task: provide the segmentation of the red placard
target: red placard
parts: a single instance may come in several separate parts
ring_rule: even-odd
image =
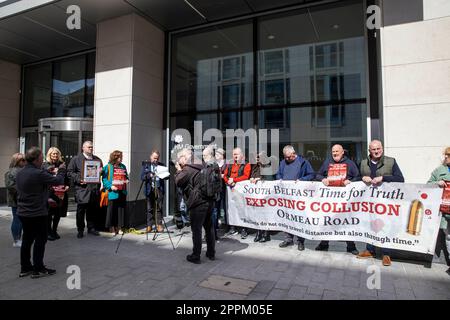
[[[442,203],[440,207],[440,211],[444,214],[450,214],[450,181],[445,181],[446,185],[444,188],[442,196]]]
[[[126,170],[121,168],[117,168],[115,167],[113,171],[113,186],[117,187],[118,190],[125,190],[126,188]]]
[[[57,186],[53,186],[52,188],[54,192],[54,193],[59,199],[63,199],[65,194],[65,189],[67,188],[63,185],[59,185]]]
[[[347,164],[330,164],[328,168],[328,176],[327,178],[329,182],[329,186],[344,186],[344,181],[346,180],[347,174]]]

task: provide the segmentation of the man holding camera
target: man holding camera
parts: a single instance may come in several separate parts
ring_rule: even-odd
[[[43,261],[47,239],[48,199],[48,186],[63,185],[66,171],[65,164],[60,165],[55,176],[47,171],[42,169],[43,157],[42,151],[36,147],[32,147],[26,153],[25,157],[27,164],[22,170],[17,173],[16,182],[16,186],[18,194],[17,207],[17,213],[22,224],[23,228],[23,239],[21,249],[21,271],[18,277],[24,277],[30,275],[33,279],[55,274],[55,270],[46,268]],[[31,248],[33,245],[33,264],[31,264]]]
[[[164,181],[156,175],[158,166],[164,166],[159,160],[160,158],[160,152],[154,148],[150,155],[150,159],[142,162],[141,179],[144,183],[144,191],[147,202],[147,231],[148,233],[152,231],[155,226],[158,233],[163,231],[162,220],[162,209],[165,191]],[[155,205],[156,207],[156,213],[155,211]],[[155,213],[157,217],[155,219]]]

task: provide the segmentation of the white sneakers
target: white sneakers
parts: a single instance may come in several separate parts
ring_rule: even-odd
[[[13,243],[13,247],[17,247],[20,248],[22,244],[22,240],[15,240]]]

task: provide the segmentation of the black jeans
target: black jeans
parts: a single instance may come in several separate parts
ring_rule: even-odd
[[[48,211],[48,234],[50,235],[54,235],[57,231],[57,230],[61,216],[60,212],[60,208],[56,207],[57,208],[49,208]]]
[[[356,247],[355,242],[351,241],[346,241],[347,245],[347,250],[356,250]],[[319,245],[324,246],[328,247],[329,245],[329,241],[324,240],[319,243],[321,244]]]
[[[446,242],[446,236],[447,236],[444,230],[440,228],[438,234],[437,242],[436,246],[438,251],[442,250],[444,254],[444,256],[447,266],[450,266],[449,250],[448,250]],[[440,256],[440,252],[436,252],[437,255]]]
[[[109,200],[107,208],[106,225],[105,223],[106,228],[115,227],[121,228],[124,227],[125,223],[126,200],[126,195],[119,193],[119,198],[114,200]]]
[[[83,204],[77,204],[76,223],[78,231],[79,231],[83,232],[85,227],[85,216],[86,218],[88,230],[96,229],[95,228],[95,212],[97,211],[99,207],[98,202],[89,202],[91,203]]]
[[[215,256],[215,244],[214,227],[212,221],[212,209],[215,202],[209,202],[211,203],[204,204],[189,210],[190,215],[191,227],[193,243],[193,257],[196,259],[200,259],[201,254],[202,242],[202,226],[205,230],[205,233],[207,246],[207,250],[206,254],[209,256]]]
[[[151,226],[155,224],[154,208],[155,204],[155,194],[154,189],[147,198],[147,222],[148,226]],[[164,195],[159,189],[156,189],[157,195],[157,203],[156,203],[158,207],[157,210],[157,224],[160,225],[162,224],[162,210]]]
[[[44,266],[43,260],[45,251],[45,247],[47,240],[47,230],[48,226],[47,222],[48,216],[39,216],[37,217],[19,217],[23,227],[22,245],[21,248],[21,269],[23,272],[32,270],[37,271],[43,270]],[[31,248],[33,245],[33,266],[31,263]]]

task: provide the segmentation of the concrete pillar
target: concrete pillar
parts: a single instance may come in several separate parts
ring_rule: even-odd
[[[124,155],[124,163],[129,170],[131,183],[129,190],[128,201],[134,200],[140,185],[140,177],[141,161],[147,159],[152,148],[162,149],[163,143],[163,124],[164,32],[160,30],[143,18],[135,14],[131,14],[99,23],[97,30],[97,43],[94,114],[94,144],[95,152],[106,163],[109,157],[109,153],[116,149],[123,151]],[[143,198],[142,191],[139,198]]]
[[[384,115],[384,129],[385,153],[397,159],[407,182],[412,183],[426,183],[433,169],[439,165],[444,147],[449,146],[448,130],[450,126],[450,42],[448,38],[450,31],[450,2],[445,0],[423,0],[423,20],[414,22],[390,25],[383,28],[381,32]]]
[[[16,64],[0,60],[0,139],[1,143],[0,154],[0,203],[4,203],[6,200],[6,191],[4,183],[4,174],[8,169],[12,154],[18,152],[19,148],[18,140],[19,134],[20,95],[21,66]]]

